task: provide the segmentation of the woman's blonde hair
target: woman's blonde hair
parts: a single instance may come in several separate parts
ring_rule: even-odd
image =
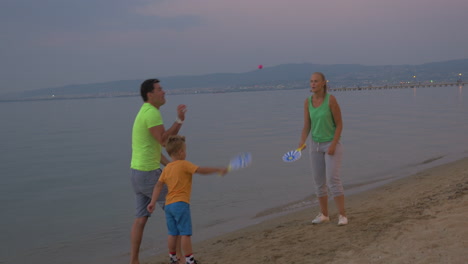
[[[314,75],[315,74],[320,76],[325,83],[324,86],[324,92],[327,93],[327,80],[325,76],[322,72],[315,72],[311,75]]]
[[[174,136],[169,136],[168,141],[167,139],[166,147],[165,147],[168,154],[171,156],[176,153],[180,151],[184,148],[185,144],[185,138],[184,136],[176,135],[172,135]]]

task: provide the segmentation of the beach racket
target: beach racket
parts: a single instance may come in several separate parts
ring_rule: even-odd
[[[283,161],[286,162],[293,162],[299,160],[301,157],[301,152],[306,146],[305,144],[300,147],[294,150],[289,151],[284,154],[282,158]]]
[[[252,157],[251,153],[247,152],[245,153],[241,153],[231,159],[228,166],[228,172],[233,171],[231,170],[236,170],[244,168],[248,166],[252,163]]]

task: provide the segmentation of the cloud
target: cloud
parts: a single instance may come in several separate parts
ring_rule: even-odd
[[[121,0],[91,0],[69,1],[53,0],[31,1],[17,1],[5,0],[0,9],[0,33],[10,40],[38,45],[53,46],[70,45],[74,42],[82,43],[85,39],[91,42],[101,42],[106,40],[125,39],[137,35],[141,32],[154,32],[159,29],[167,29],[177,31],[181,31],[200,24],[201,18],[189,15],[168,17],[146,16],[135,12],[135,4],[140,4],[148,2],[139,0],[129,2]]]
[[[21,87],[21,71],[28,71],[35,81],[34,85],[54,85],[65,82],[92,82],[144,76],[156,73],[160,76],[222,72],[248,71],[253,64],[276,65],[284,63],[307,62],[330,64],[339,63],[384,64],[412,64],[468,57],[468,37],[466,33],[468,1],[464,0],[398,0],[386,1],[364,0],[333,0],[321,1],[299,0],[132,0],[1,0],[0,5],[0,32],[2,36],[0,60],[0,69],[4,76],[0,80],[0,87]]]

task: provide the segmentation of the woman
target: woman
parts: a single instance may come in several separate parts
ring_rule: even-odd
[[[334,199],[339,212],[339,218],[338,225],[346,225],[348,222],[344,207],[344,192],[340,177],[340,173],[342,154],[342,144],[339,142],[343,126],[340,107],[335,97],[327,93],[327,88],[326,79],[323,73],[316,72],[311,75],[310,83],[311,91],[313,95],[307,98],[304,103],[304,124],[300,141],[298,146],[303,146],[305,143],[310,132],[312,141],[310,148],[312,171],[321,212],[317,216],[312,222],[314,224],[329,222],[328,205],[328,187]]]

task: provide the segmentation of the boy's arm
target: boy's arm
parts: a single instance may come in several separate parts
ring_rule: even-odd
[[[156,202],[163,187],[164,183],[160,181],[158,181],[153,190],[152,198],[150,203],[147,207],[147,210],[151,213],[154,211]]]
[[[207,167],[198,167],[195,173],[204,174],[209,174],[218,173],[222,175],[226,174],[228,171],[228,169],[227,168],[223,168]]]

